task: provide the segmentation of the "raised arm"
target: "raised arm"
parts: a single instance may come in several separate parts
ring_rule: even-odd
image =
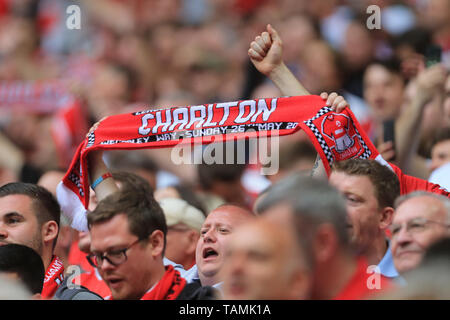
[[[109,195],[119,190],[119,189],[114,180],[110,175],[110,172],[103,159],[103,150],[97,150],[91,151],[88,155],[88,168],[89,174],[90,184],[95,193],[98,202],[105,198]],[[88,134],[94,130],[104,118],[93,125]]]
[[[258,35],[250,44],[248,52],[250,59],[258,71],[265,75],[274,82],[274,84],[278,87],[282,94],[287,96],[306,95],[310,94],[296,78],[287,67],[282,59],[282,41],[277,32],[269,23],[267,26],[267,30]]]
[[[276,30],[268,23],[267,29],[255,38],[250,44],[248,54],[252,62],[257,70],[271,79],[283,95],[290,96],[311,95],[286,66],[282,58],[282,41]],[[343,97],[335,93],[328,94],[322,92],[321,97],[335,110],[340,113],[348,104]],[[311,172],[311,176],[322,179],[326,178],[326,172],[322,162],[318,155],[314,166]]]
[[[437,64],[421,71],[418,75],[414,83],[416,87],[415,93],[406,109],[396,121],[395,136],[396,134],[396,152],[399,166],[409,174],[425,178],[429,176],[425,165],[421,165],[418,158],[417,151],[421,133],[421,123],[425,106],[434,98],[442,99],[436,95],[443,94],[446,75],[445,69],[441,64]],[[440,100],[438,103],[442,103]]]

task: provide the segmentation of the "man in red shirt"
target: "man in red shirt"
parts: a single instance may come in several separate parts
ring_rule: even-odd
[[[21,244],[30,247],[40,254],[46,269],[42,293],[42,297],[48,299],[52,298],[62,281],[64,276],[64,267],[62,262],[53,252],[58,237],[60,216],[60,207],[54,196],[44,188],[34,184],[15,182],[0,187],[0,245],[11,243]]]
[[[365,299],[388,288],[389,280],[377,272],[377,267],[369,266],[365,257],[355,255],[349,236],[347,228],[347,210],[345,201],[340,193],[333,187],[322,181],[308,177],[297,175],[293,175],[272,186],[271,188],[258,205],[258,210],[265,218],[279,224],[288,231],[293,226],[305,257],[306,262],[311,272],[311,299]]]

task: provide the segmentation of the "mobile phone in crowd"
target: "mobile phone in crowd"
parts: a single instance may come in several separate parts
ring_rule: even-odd
[[[394,119],[391,119],[383,121],[383,140],[384,142],[391,141],[393,145],[393,149],[395,150],[395,121]],[[390,160],[395,160],[395,154],[394,157]]]
[[[441,62],[442,50],[440,46],[434,44],[429,46],[428,46],[425,53],[425,64],[427,68],[433,65]]]

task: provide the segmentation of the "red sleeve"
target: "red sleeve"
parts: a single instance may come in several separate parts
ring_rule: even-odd
[[[426,180],[404,174],[402,172],[399,168],[391,163],[389,163],[392,168],[397,175],[399,179],[400,183],[400,194],[402,195],[421,190],[443,195],[450,198],[450,192],[446,189],[437,184],[432,183]]]

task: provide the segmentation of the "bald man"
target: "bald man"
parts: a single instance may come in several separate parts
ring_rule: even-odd
[[[242,225],[230,236],[225,253],[226,258],[220,272],[223,283],[224,298],[228,300],[281,300],[305,299],[309,297],[311,278],[300,248],[293,233],[266,219],[258,219]]]
[[[196,252],[196,263],[184,276],[189,282],[200,281],[202,286],[213,286],[220,289],[221,282],[219,273],[224,261],[224,248],[231,235],[237,227],[254,218],[255,217],[252,212],[244,208],[238,206],[225,204],[211,211],[205,220],[200,231],[200,238],[197,243]]]

